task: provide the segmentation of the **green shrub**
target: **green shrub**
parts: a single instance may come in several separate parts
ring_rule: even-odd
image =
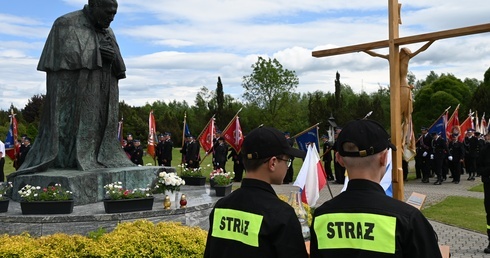
[[[102,230],[97,231],[89,237],[78,235],[57,234],[35,238],[26,233],[16,236],[12,236],[4,235],[0,236],[0,257],[80,257],[198,257],[202,257],[204,252],[207,234],[207,231],[203,230],[198,227],[188,227],[176,222],[162,222],[157,224],[144,220],[140,220],[134,222],[122,223],[117,226],[114,231],[104,234]]]

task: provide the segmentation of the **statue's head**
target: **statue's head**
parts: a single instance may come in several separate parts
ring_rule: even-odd
[[[88,3],[91,14],[95,21],[97,27],[102,28],[108,28],[113,20],[117,12],[118,4],[116,0],[89,0]]]

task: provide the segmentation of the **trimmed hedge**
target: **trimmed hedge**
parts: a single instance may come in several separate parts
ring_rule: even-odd
[[[79,235],[56,234],[35,238],[26,233],[16,236],[4,235],[0,236],[0,257],[110,257],[202,257],[204,252],[207,234],[207,231],[203,230],[198,227],[188,227],[176,222],[162,222],[157,224],[144,220],[140,220],[129,223],[122,223],[117,226],[114,231],[92,238]]]

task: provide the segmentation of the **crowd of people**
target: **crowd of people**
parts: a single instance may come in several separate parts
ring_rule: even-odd
[[[458,133],[454,133],[450,135],[449,139],[444,140],[440,132],[435,132],[429,133],[427,127],[422,127],[420,137],[416,144],[415,167],[416,179],[420,179],[424,183],[429,183],[431,178],[436,178],[434,185],[440,185],[452,177],[452,183],[459,184],[461,179],[461,175],[468,174],[467,180],[475,180],[475,177],[481,177],[477,170],[477,162],[485,142],[484,136],[479,132],[469,128],[465,133],[464,141],[460,142]],[[404,176],[406,180],[408,171],[404,168]]]

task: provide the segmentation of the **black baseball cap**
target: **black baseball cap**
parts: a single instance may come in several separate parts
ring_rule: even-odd
[[[388,148],[388,147],[396,151],[396,147],[390,142],[390,136],[382,126],[378,122],[371,120],[364,119],[362,120],[355,120],[349,122],[344,126],[337,139],[339,148],[338,152],[341,156],[356,157],[363,157],[376,154]],[[358,147],[359,151],[353,152],[348,152],[343,149],[343,144],[348,142],[353,143]]]
[[[274,156],[281,155],[288,155],[292,157],[305,158],[307,152],[291,147],[288,142],[283,133],[276,129],[271,127],[260,127],[251,131],[245,138],[242,145],[242,157],[249,160],[269,158]]]

